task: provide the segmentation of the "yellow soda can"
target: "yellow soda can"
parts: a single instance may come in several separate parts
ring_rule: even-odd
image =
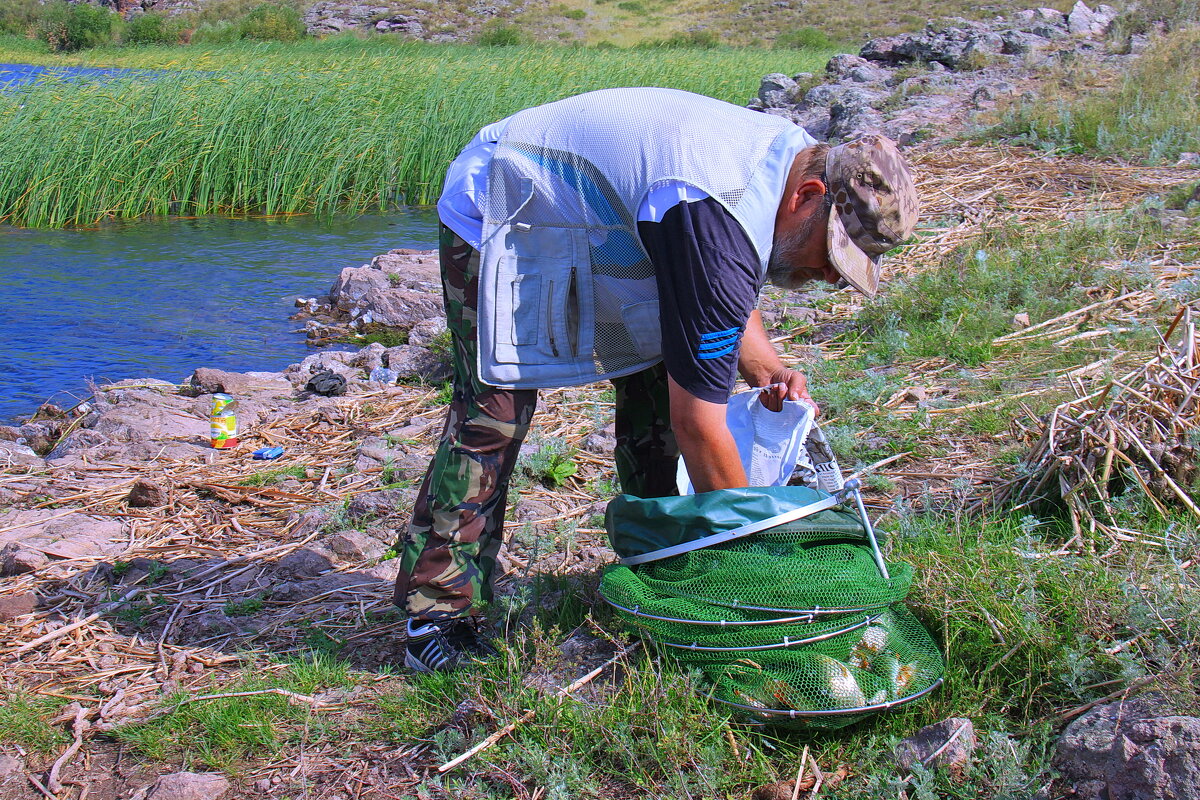
[[[213,396],[213,406],[210,418],[210,431],[212,448],[233,448],[238,446],[236,408],[238,403],[230,394],[218,393]]]

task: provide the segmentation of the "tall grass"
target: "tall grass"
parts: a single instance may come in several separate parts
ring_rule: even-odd
[[[1200,28],[1193,27],[1180,30],[1162,38],[1138,60],[1135,66],[1117,85],[1079,98],[1059,99],[1047,96],[1016,109],[1001,127],[1002,131],[1077,152],[1092,152],[1159,163],[1174,161],[1182,151],[1200,151]]]
[[[114,61],[139,67],[191,67],[157,75],[97,83],[49,82],[0,98],[0,220],[31,226],[87,225],[105,217],[254,211],[268,214],[385,208],[401,203],[426,204],[437,198],[444,168],[480,126],[529,106],[602,87],[652,85],[685,89],[740,103],[752,96],[762,73],[815,68],[828,53],[787,53],[729,49],[625,51],[532,47],[478,48],[340,39],[292,45],[235,45],[207,50],[172,48],[147,49]]]

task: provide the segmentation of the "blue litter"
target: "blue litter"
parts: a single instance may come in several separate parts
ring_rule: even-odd
[[[280,457],[284,452],[284,448],[280,446],[263,447],[258,450],[254,451],[252,455],[254,459],[263,460],[271,460]]]

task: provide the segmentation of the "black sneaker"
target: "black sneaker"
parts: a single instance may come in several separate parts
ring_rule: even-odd
[[[435,621],[418,621],[410,618],[407,623],[407,636],[405,665],[411,669],[421,672],[448,671],[456,669],[471,661],[483,659],[496,655],[496,651],[480,636],[476,620],[469,617]]]

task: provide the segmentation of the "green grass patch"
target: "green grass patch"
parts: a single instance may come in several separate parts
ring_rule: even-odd
[[[0,741],[40,754],[49,754],[62,749],[70,738],[62,728],[50,723],[62,706],[62,701],[53,698],[39,697],[17,691],[0,695]]]
[[[604,87],[650,85],[677,87],[741,104],[754,94],[760,74],[818,67],[827,56],[731,48],[612,51],[585,48],[436,46],[381,38],[335,37],[320,41],[88,51],[71,62],[168,69],[156,78],[101,82],[46,82],[0,98],[0,221],[35,226],[90,224],[106,217],[255,211],[268,214],[369,210],[432,202],[439,195],[445,167],[481,126],[529,106]],[[28,51],[10,54],[0,47],[0,60],[29,60]]]
[[[1166,36],[1139,58],[1133,69],[1111,86],[1107,85],[1078,97],[1055,97],[1058,88],[1046,90],[1042,98],[1016,107],[994,132],[1073,152],[1087,152],[1155,163],[1172,162],[1184,151],[1200,151],[1200,29],[1193,27]]]
[[[249,486],[266,486],[282,482],[288,479],[302,479],[306,477],[306,468],[303,464],[284,467],[277,467],[261,470],[240,480],[238,485]]]
[[[969,367],[987,363],[998,350],[994,339],[1013,330],[1014,316],[1024,312],[1034,324],[1088,304],[1087,290],[1139,288],[1151,281],[1149,272],[1126,268],[1108,269],[1097,265],[1125,255],[1131,257],[1142,237],[1162,232],[1147,215],[1131,212],[1120,214],[1100,214],[1037,233],[1015,224],[987,231],[978,239],[954,251],[942,263],[891,284],[860,316],[860,325],[874,338],[864,351],[872,360],[885,363],[898,358],[943,357]]]
[[[304,736],[317,737],[337,720],[316,715],[304,704],[297,705],[276,694],[257,695],[188,702],[183,695],[165,701],[171,711],[151,722],[121,726],[113,734],[145,758],[161,761],[169,760],[231,772],[245,762],[270,756]],[[293,660],[280,670],[249,670],[246,678],[209,693],[247,692],[276,688],[307,695],[323,689],[347,688],[353,684],[346,665],[325,654],[314,653],[307,658]]]

